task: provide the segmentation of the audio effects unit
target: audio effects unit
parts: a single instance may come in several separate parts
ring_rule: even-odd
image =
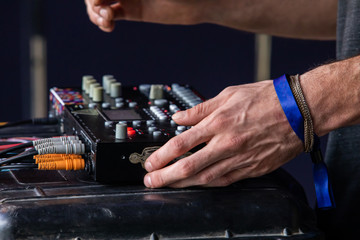
[[[155,84],[143,84],[136,86],[124,86],[111,75],[104,75],[102,79],[102,86],[91,76],[84,76],[82,80],[82,88],[50,88],[50,113],[59,119],[61,132],[65,135],[76,135],[84,145],[85,149],[83,156],[85,160],[85,169],[96,181],[107,182],[137,183],[142,182],[145,172],[143,165],[147,157],[171,138],[187,130],[188,126],[177,125],[170,117],[178,111],[189,109],[204,101],[203,97],[196,91],[189,86],[176,84],[167,85]]]

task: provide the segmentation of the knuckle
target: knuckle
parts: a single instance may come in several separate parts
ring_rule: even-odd
[[[161,187],[165,186],[166,183],[161,173],[157,173],[159,174],[153,174],[151,177],[152,183],[154,187]]]
[[[192,108],[185,111],[187,119],[188,118],[196,117],[200,116],[204,115],[204,114],[206,111],[206,103],[204,102],[205,103],[201,103],[197,105]]]
[[[146,162],[150,163],[153,168],[156,168],[159,164],[160,161],[159,154],[156,150],[156,152],[152,153],[149,158],[146,159]]]
[[[170,149],[177,155],[178,155],[182,154],[184,149],[185,149],[185,141],[182,136],[178,136],[176,137],[171,139],[169,142]]]
[[[229,86],[227,87],[221,91],[221,94],[228,95],[233,92],[234,86]]]
[[[220,130],[226,127],[227,125],[228,119],[225,114],[226,113],[221,112],[217,114],[216,117],[214,117],[210,123],[210,128],[217,130]]]
[[[235,182],[235,181],[232,176],[233,175],[227,174],[229,175],[224,175],[221,180],[220,183],[220,185],[226,187],[224,186],[229,186],[231,184]]]
[[[183,161],[180,168],[180,176],[183,178],[187,178],[191,176],[195,173],[195,166],[193,162],[191,161]]]
[[[202,174],[201,174],[199,179],[199,183],[200,185],[204,185],[209,183],[213,181],[215,179],[215,175],[211,172],[206,172]]]
[[[225,149],[232,152],[237,151],[242,145],[246,144],[246,137],[245,137],[241,135],[235,135],[237,136],[232,136],[225,140],[224,142]]]

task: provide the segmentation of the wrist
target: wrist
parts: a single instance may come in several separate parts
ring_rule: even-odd
[[[338,128],[360,123],[360,111],[358,110],[360,105],[360,74],[359,57],[346,60],[325,65],[312,70],[300,76],[300,83],[303,90],[304,96],[309,108],[312,117],[315,133],[320,136],[324,135]]]

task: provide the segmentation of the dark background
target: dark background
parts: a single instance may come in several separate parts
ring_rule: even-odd
[[[13,121],[30,118],[29,101],[29,37],[34,34],[42,34],[47,39],[47,73],[48,87],[59,86],[80,86],[82,75],[91,74],[99,80],[103,74],[111,74],[124,84],[155,83],[189,83],[207,98],[211,98],[227,86],[252,82],[254,78],[254,53],[255,47],[253,34],[208,24],[193,26],[166,26],[146,23],[118,22],[113,33],[104,33],[91,23],[88,19],[83,1],[61,0],[42,1],[14,0],[2,2],[2,12],[0,16],[1,46],[0,62],[1,66],[0,77],[1,81],[0,94],[0,121]],[[324,62],[335,58],[335,41],[311,41],[277,38],[273,38],[272,49],[272,78],[279,76],[286,72],[291,74],[304,72]],[[285,166],[305,187],[312,205],[313,203],[313,192],[311,163],[308,156],[302,155]]]

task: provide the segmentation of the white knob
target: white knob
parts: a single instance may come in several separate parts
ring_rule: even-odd
[[[101,87],[97,86],[99,87],[95,87],[93,91],[93,101],[96,102],[102,102],[103,100],[103,89],[104,91],[103,87]]]
[[[84,75],[82,78],[82,90],[85,91],[86,83],[87,81],[94,78],[92,75]]]
[[[127,124],[125,123],[120,122],[116,124],[115,138],[118,139],[126,139],[127,137]]]
[[[120,91],[122,90],[121,87],[121,83],[117,82],[113,82],[112,84],[111,82],[110,89],[110,95],[112,98],[116,98],[121,96],[122,92]]]
[[[111,85],[114,81],[115,82],[117,81],[114,79],[109,79],[106,81],[105,88],[105,92],[108,94],[110,94],[111,89]]]
[[[90,84],[96,82],[96,80],[94,79],[90,79],[86,81],[85,86],[85,93],[88,94],[89,94],[90,88]]]
[[[163,85],[159,84],[155,84],[151,85],[149,98],[152,99],[162,99],[163,97]]]
[[[93,98],[94,89],[95,87],[99,87],[101,85],[99,84],[100,83],[94,82],[90,84],[89,95],[90,98]]]

